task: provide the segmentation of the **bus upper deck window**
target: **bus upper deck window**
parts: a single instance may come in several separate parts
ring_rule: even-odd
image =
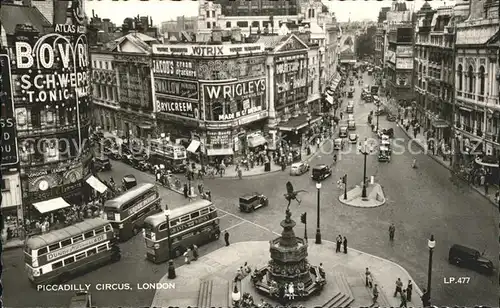
[[[170,225],[171,227],[175,226],[179,223],[179,219],[173,219],[175,220],[170,220]]]
[[[43,255],[48,253],[48,248],[46,247],[44,247],[38,250],[38,255],[40,255],[38,256]]]
[[[196,218],[200,216],[200,212],[196,212],[191,214],[191,219],[192,219]]]
[[[112,230],[112,227],[110,225],[106,225],[105,227],[105,231],[108,232]]]
[[[62,240],[61,245],[63,247],[68,246],[72,244],[71,239],[68,239],[63,241]]]
[[[88,231],[90,232],[87,232],[84,234],[85,238],[86,239],[90,238],[94,236],[94,232],[92,231]]]
[[[75,243],[83,240],[83,235],[81,235],[73,237],[73,243]]]
[[[181,222],[185,222],[189,220],[190,220],[190,216],[188,215],[184,215],[186,216],[181,217],[180,222],[183,223]]]
[[[209,210],[208,208],[204,208],[206,209],[202,209],[200,212],[201,216],[202,215],[208,214]]]
[[[50,245],[49,248],[50,251],[54,251],[55,250],[60,249],[60,244],[58,241],[58,243]]]

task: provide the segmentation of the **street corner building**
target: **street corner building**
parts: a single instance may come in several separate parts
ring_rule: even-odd
[[[2,25],[1,48],[2,57],[9,60],[1,66],[10,66],[10,76],[3,76],[6,70],[2,69],[3,80],[9,80],[11,87],[6,93],[12,92],[11,103],[2,114],[12,126],[10,140],[2,140],[4,144],[12,145],[14,149],[10,161],[5,161],[2,152],[2,211],[7,220],[7,229],[15,235],[22,236],[19,224],[25,219],[32,221],[72,204],[81,204],[85,194],[85,178],[89,175],[91,155],[88,136],[91,119],[90,108],[90,77],[89,54],[82,3],[78,1],[68,2],[44,2],[26,3],[22,5],[3,3],[0,10]]]

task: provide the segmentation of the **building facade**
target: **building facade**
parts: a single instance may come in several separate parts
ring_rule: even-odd
[[[498,82],[499,16],[499,1],[490,0],[482,1],[471,1],[470,6],[470,11],[466,20],[456,25],[455,83],[455,90],[454,127],[457,139],[463,147],[461,152],[464,164],[474,160],[478,163],[496,163],[500,154],[500,112]],[[477,155],[483,153],[482,158]]]
[[[14,111],[19,161],[19,178],[14,174],[4,178],[9,180],[9,184],[2,185],[11,189],[21,188],[22,193],[22,217],[35,218],[43,214],[69,205],[69,203],[81,204],[86,194],[85,178],[90,175],[91,153],[88,140],[89,129],[91,120],[90,107],[90,72],[88,47],[83,9],[80,3],[76,2],[60,11],[52,11],[43,4],[41,9],[28,5],[19,6],[11,5],[2,5],[2,25],[5,38],[2,43],[11,59]],[[18,200],[18,192],[11,191],[11,200]]]
[[[410,101],[413,97],[413,50],[413,29],[411,25],[397,25],[397,26],[389,28],[388,41],[388,47],[385,56],[387,65],[386,76],[386,91],[397,101],[405,100]]]

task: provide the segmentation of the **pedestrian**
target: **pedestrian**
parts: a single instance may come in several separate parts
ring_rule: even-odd
[[[242,179],[242,170],[240,169],[238,169],[237,174],[238,174],[238,178],[241,179]]]
[[[400,278],[398,278],[395,284],[396,285],[394,295],[395,298],[399,292],[400,295],[402,292],[403,283],[402,283]]]
[[[406,292],[406,290],[402,290],[401,295],[401,303],[399,307],[402,308],[402,307],[407,308],[407,299],[405,294]]]
[[[198,258],[199,257],[198,248],[197,246],[193,244],[192,247],[193,257],[193,261],[196,261]]]
[[[412,293],[413,285],[412,287],[412,282],[410,279],[408,282],[408,285],[406,289],[406,293],[407,301],[410,302],[411,302]]]
[[[377,303],[379,291],[378,293],[378,286],[376,283],[373,288],[373,306],[376,302]]]
[[[340,118],[342,121],[343,117],[343,112],[340,112]]]
[[[430,300],[430,296],[426,289],[423,289],[423,293],[421,297],[422,302],[422,306],[425,307],[429,307],[431,305]]]
[[[365,285],[368,287],[372,288],[371,273],[369,270],[368,266],[365,271]]]
[[[488,195],[489,185],[488,181],[485,181],[484,186],[485,194]]]
[[[185,198],[188,198],[189,197],[188,186],[187,184],[184,184],[183,193]]]
[[[184,259],[186,264],[190,264],[191,260],[191,250],[189,247],[184,254]]]
[[[344,235],[343,242],[343,250],[344,254],[347,254],[347,239]]]
[[[500,200],[500,190],[497,190],[495,194],[495,203],[496,203],[498,204]]]
[[[246,261],[244,264],[244,270],[247,275],[251,273],[251,269]]]
[[[389,233],[390,241],[393,241],[394,240],[395,228],[395,227],[394,223],[392,223],[389,228]]]
[[[342,237],[343,236],[339,235],[338,236],[336,240],[336,253],[339,253],[341,251]]]
[[[204,190],[203,183],[200,182],[198,185],[198,190],[200,195],[202,195]]]
[[[224,238],[226,246],[229,246],[230,245],[229,240],[229,232],[228,234],[227,229],[224,233]]]

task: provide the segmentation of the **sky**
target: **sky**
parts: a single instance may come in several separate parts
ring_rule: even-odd
[[[92,11],[101,18],[108,18],[118,26],[121,26],[125,18],[139,15],[143,16],[147,15],[152,17],[154,25],[159,25],[163,21],[173,20],[180,16],[198,16],[198,1],[186,0],[177,1],[167,0],[123,0],[119,1],[103,0],[87,0],[85,3],[85,10],[90,18],[92,15]],[[361,21],[367,19],[376,21],[379,12],[382,7],[391,6],[392,0],[386,0],[381,1],[371,0],[348,0],[344,1],[334,0],[322,0],[329,7],[330,11],[335,13],[336,17],[339,22],[344,22],[348,21],[350,16],[351,21],[357,20]],[[414,7],[416,11],[424,4],[424,0],[406,1],[408,8]],[[453,5],[456,1],[430,1],[431,6],[434,8],[445,5]]]

